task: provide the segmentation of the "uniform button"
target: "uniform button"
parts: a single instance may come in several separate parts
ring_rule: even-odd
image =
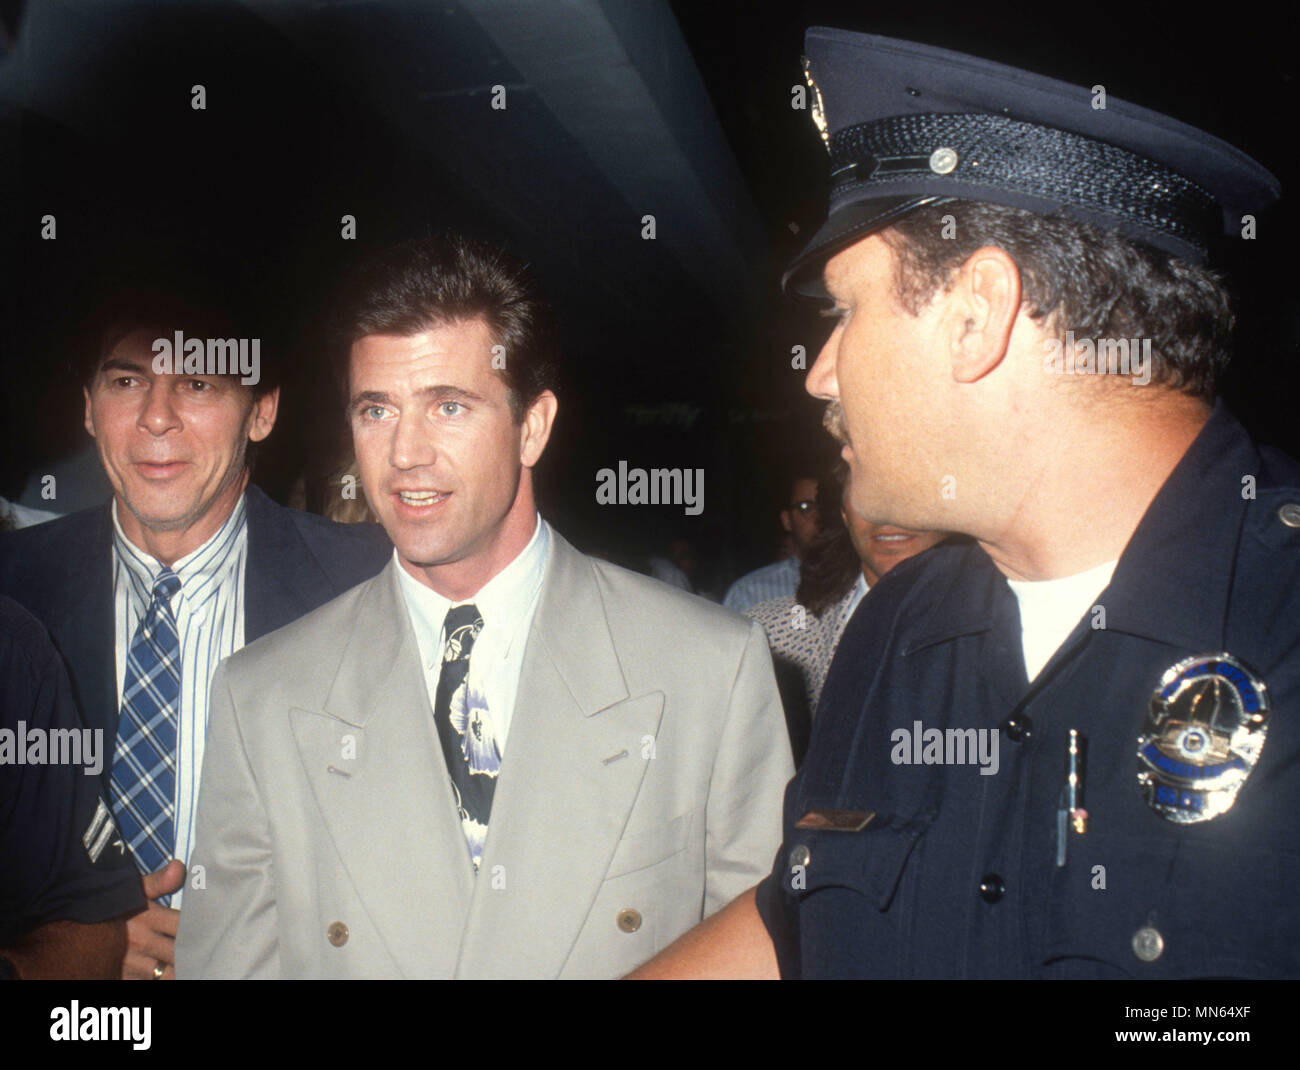
[[[1278,511],[1278,517],[1283,524],[1291,528],[1300,528],[1300,504],[1292,502],[1281,505]]]
[[[790,852],[788,861],[791,868],[801,867],[806,868],[810,862],[810,850],[806,845],[800,844],[794,847]]]
[[[628,908],[619,912],[617,919],[617,923],[620,930],[626,933],[634,933],[641,927],[642,921],[642,916],[639,911],[633,908]]]
[[[331,944],[336,947],[341,947],[348,941],[349,935],[348,927],[343,923],[339,921],[335,921],[328,926],[327,935],[328,939]]]
[[[979,887],[979,894],[984,901],[991,904],[1000,900],[1005,892],[1005,885],[1002,878],[997,873],[989,873],[982,878]]]
[[[1147,926],[1138,930],[1133,936],[1132,943],[1133,950],[1137,958],[1144,962],[1154,962],[1162,955],[1164,948],[1164,940],[1162,934],[1153,927]]]
[[[1005,720],[1001,726],[1002,730],[1012,742],[1022,742],[1030,738],[1032,731],[1032,720],[1025,714],[1021,713],[1012,715]]]

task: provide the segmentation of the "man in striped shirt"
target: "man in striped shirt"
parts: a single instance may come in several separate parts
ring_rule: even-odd
[[[112,502],[0,539],[0,590],[27,606],[46,626],[68,666],[81,717],[88,728],[101,731],[114,760],[104,768],[103,790],[121,835],[118,845],[140,868],[148,909],[130,919],[123,977],[172,978],[173,949],[199,786],[211,675],[223,658],[370,577],[383,566],[392,548],[377,525],[342,525],[278,506],[249,482],[248,447],[270,435],[277,413],[278,389],[258,368],[255,383],[205,365],[192,375],[160,369],[158,339],[226,337],[233,333],[223,319],[183,302],[165,299],[126,307],[107,320],[84,387],[86,428],[94,438],[114,492]],[[201,873],[189,876],[201,888]]]

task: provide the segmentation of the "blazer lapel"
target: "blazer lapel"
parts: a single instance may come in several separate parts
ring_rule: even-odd
[[[285,516],[285,512],[251,482],[245,491],[248,529],[248,554],[245,575],[245,642],[249,643],[292,622],[322,603],[320,591],[332,589],[329,577],[322,571],[309,547]]]
[[[582,928],[631,811],[646,770],[645,740],[656,737],[665,700],[661,691],[630,697],[602,608],[601,595],[589,561],[552,530],[552,546],[540,598],[524,656],[518,695],[495,794],[482,866],[477,877],[457,973],[460,977],[558,976]]]
[[[293,709],[291,719],[300,755],[324,822],[361,900],[393,959],[407,976],[444,977],[453,973],[474,879],[430,707],[414,635],[392,561],[367,587],[323,710]]]

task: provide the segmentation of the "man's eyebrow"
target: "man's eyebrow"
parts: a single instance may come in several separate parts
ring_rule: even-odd
[[[143,376],[153,375],[152,360],[127,356],[109,355],[99,367],[96,374],[120,371]],[[190,373],[174,372],[161,375],[172,375],[175,379],[202,380],[215,384],[219,384],[238,376],[238,371],[232,370],[226,373],[209,373],[205,371]]]
[[[150,361],[127,356],[115,355],[110,355],[99,366],[99,372],[106,372],[112,370],[124,371],[137,373],[150,371]]]
[[[417,392],[417,396],[437,401],[454,400],[460,400],[478,402],[487,401],[482,395],[464,388],[451,385],[436,385],[420,388]]]
[[[483,402],[487,400],[481,395],[467,389],[451,385],[433,385],[418,389],[415,393],[418,398],[440,402],[452,400],[460,401]],[[370,390],[357,393],[352,399],[351,405],[356,406],[368,403],[389,404],[392,400],[392,395],[385,391]]]

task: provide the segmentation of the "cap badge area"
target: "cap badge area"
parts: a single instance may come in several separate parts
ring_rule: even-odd
[[[830,152],[829,135],[821,93],[812,76],[810,62],[807,57],[802,57],[801,61],[804,77],[811,92],[811,104],[810,111],[813,121],[819,132],[828,153]]]
[[[1207,821],[1228,811],[1259,758],[1268,730],[1268,705],[1265,684],[1229,654],[1220,653],[1186,658],[1166,671],[1153,695],[1138,748],[1138,779],[1146,802],[1160,817],[1180,825]]]
[[[951,173],[956,168],[958,161],[958,154],[954,149],[947,147],[939,147],[931,154],[928,160],[928,165],[931,171],[939,176]]]

